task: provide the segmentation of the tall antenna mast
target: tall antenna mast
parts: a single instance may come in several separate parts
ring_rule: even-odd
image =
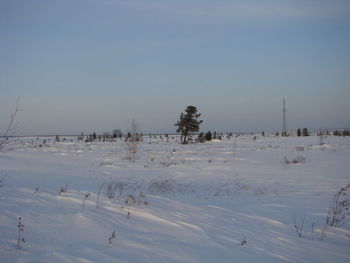
[[[286,111],[287,111],[285,106],[286,100],[285,102],[285,98],[283,98],[283,129],[282,136],[287,136],[287,130],[286,115]]]

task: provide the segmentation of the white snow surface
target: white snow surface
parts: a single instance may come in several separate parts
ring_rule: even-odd
[[[145,136],[139,147],[134,163],[126,159],[125,143],[121,140],[114,142],[78,142],[75,137],[66,137],[65,141],[54,143],[54,138],[12,138],[6,146],[7,152],[0,152],[0,176],[5,179],[0,190],[0,262],[76,262],[80,263],[103,262],[278,262],[350,262],[350,215],[345,219],[343,226],[328,228],[324,239],[320,241],[320,230],[323,226],[333,197],[339,189],[350,182],[350,137],[327,136],[321,146],[319,137],[268,137],[246,135],[220,141],[183,145],[179,145],[179,138],[170,136],[169,140]],[[24,224],[23,237],[26,241],[21,249],[16,249],[19,216]],[[109,199],[106,195],[107,184],[117,185],[115,198]],[[299,226],[305,217],[301,239],[295,231],[293,213]],[[96,204],[99,186],[104,182],[97,209]],[[67,185],[67,191],[59,195],[59,190]],[[117,237],[107,243],[114,230]],[[83,208],[84,197],[88,192],[85,203]]]

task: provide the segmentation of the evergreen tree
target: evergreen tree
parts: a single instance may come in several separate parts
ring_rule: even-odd
[[[309,136],[309,133],[307,128],[304,128],[302,131],[302,135],[305,136]]]
[[[180,120],[174,125],[178,127],[177,132],[182,134],[181,135],[181,143],[183,144],[187,144],[189,140],[190,134],[190,133],[199,131],[199,128],[200,124],[204,121],[198,119],[201,115],[201,114],[197,112],[197,108],[193,106],[188,106],[185,111],[185,113],[181,113],[180,118]]]
[[[301,129],[299,127],[297,131],[297,136],[300,137],[301,135]]]
[[[341,136],[341,133],[337,130],[333,132],[333,135],[336,136]]]
[[[197,141],[203,143],[205,142],[205,137],[203,132],[201,132],[198,136]]]
[[[211,141],[212,139],[212,134],[209,130],[205,135],[206,142],[207,141]]]
[[[122,134],[121,130],[117,129],[115,129],[114,131],[113,129],[112,135],[113,133],[113,138],[119,138],[117,137],[122,138]]]
[[[349,129],[344,129],[343,134],[341,135],[346,136],[350,136],[350,132]]]

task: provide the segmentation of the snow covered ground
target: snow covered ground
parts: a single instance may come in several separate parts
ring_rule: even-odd
[[[169,140],[145,137],[139,146],[135,162],[126,161],[125,143],[120,140],[116,142],[78,142],[74,137],[67,137],[64,142],[54,143],[54,138],[13,138],[6,147],[9,151],[0,154],[0,178],[6,178],[0,191],[0,262],[224,262],[350,262],[350,215],[341,227],[327,229],[326,236],[321,242],[320,235],[333,197],[340,188],[350,182],[350,138],[328,136],[322,146],[317,136],[298,138],[265,137],[246,135],[240,137],[198,144],[180,145],[177,137]],[[19,216],[24,224],[23,237],[26,241],[20,250],[16,250]],[[300,226],[305,219],[300,239],[293,225]],[[113,187],[109,195],[116,195],[110,200],[106,195],[109,186]],[[108,245],[113,230],[117,234]],[[98,188],[102,189],[98,199]]]

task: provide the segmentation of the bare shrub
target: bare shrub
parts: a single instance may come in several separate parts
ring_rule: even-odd
[[[135,156],[138,150],[138,146],[141,139],[139,134],[138,131],[140,127],[140,125],[134,118],[131,123],[131,129],[127,136],[126,135],[125,141],[127,153],[127,159],[132,162],[136,161],[135,160]]]
[[[329,208],[328,214],[326,218],[326,222],[324,223],[323,227],[319,229],[320,233],[320,235],[318,238],[322,241],[326,236],[327,230],[328,232],[329,227],[338,227],[343,225],[347,216],[350,215],[350,203],[347,191],[348,192],[350,188],[350,183],[345,186],[341,188],[340,189],[334,196],[331,204]],[[314,222],[312,226],[313,228],[313,233],[314,231],[314,227],[318,225]]]
[[[124,183],[117,181],[113,181],[106,184],[106,196],[110,199],[120,198],[124,189],[125,185]]]
[[[174,181],[170,179],[152,179],[149,184],[149,191],[152,193],[173,193],[174,191]]]
[[[350,189],[350,183],[340,189],[334,196],[326,219],[326,225],[334,227],[337,227],[343,225],[346,217],[350,214],[350,203],[347,191]]]
[[[106,189],[106,193],[105,193],[107,198],[110,199],[114,199],[116,196],[116,185],[113,183],[109,183],[108,185],[107,183]]]
[[[124,203],[125,201],[125,205],[131,205],[137,203],[137,199],[131,194],[129,194],[125,200]]]
[[[7,139],[12,136],[17,132],[18,128],[18,127],[15,123],[15,118],[18,112],[22,110],[19,107],[20,97],[18,97],[17,100],[15,109],[10,115],[9,123],[8,124],[6,128],[6,129],[1,137],[0,142],[0,151],[3,151],[4,147],[4,145]]]
[[[125,187],[125,184],[121,182],[115,182],[116,189],[117,195],[118,199],[119,198],[122,196],[123,191]]]
[[[284,156],[283,164],[293,164],[304,163],[306,162],[306,158],[302,156],[298,156],[291,160],[289,160],[285,157],[287,156]]]
[[[18,232],[17,245],[16,249],[22,249],[23,247],[24,242],[25,244],[25,239],[23,238],[23,234],[22,234],[24,231],[24,225],[23,225],[21,220],[23,219],[20,216],[18,219],[18,226],[17,224]]]
[[[137,196],[135,196],[131,194],[128,195],[124,202],[126,206],[130,206],[134,204],[141,205],[141,204],[146,205],[150,204],[146,201],[141,200],[146,197],[141,191],[140,194]]]
[[[66,193],[68,190],[68,184],[67,184],[63,187],[61,186],[59,190],[59,194],[61,195],[62,193]]]

